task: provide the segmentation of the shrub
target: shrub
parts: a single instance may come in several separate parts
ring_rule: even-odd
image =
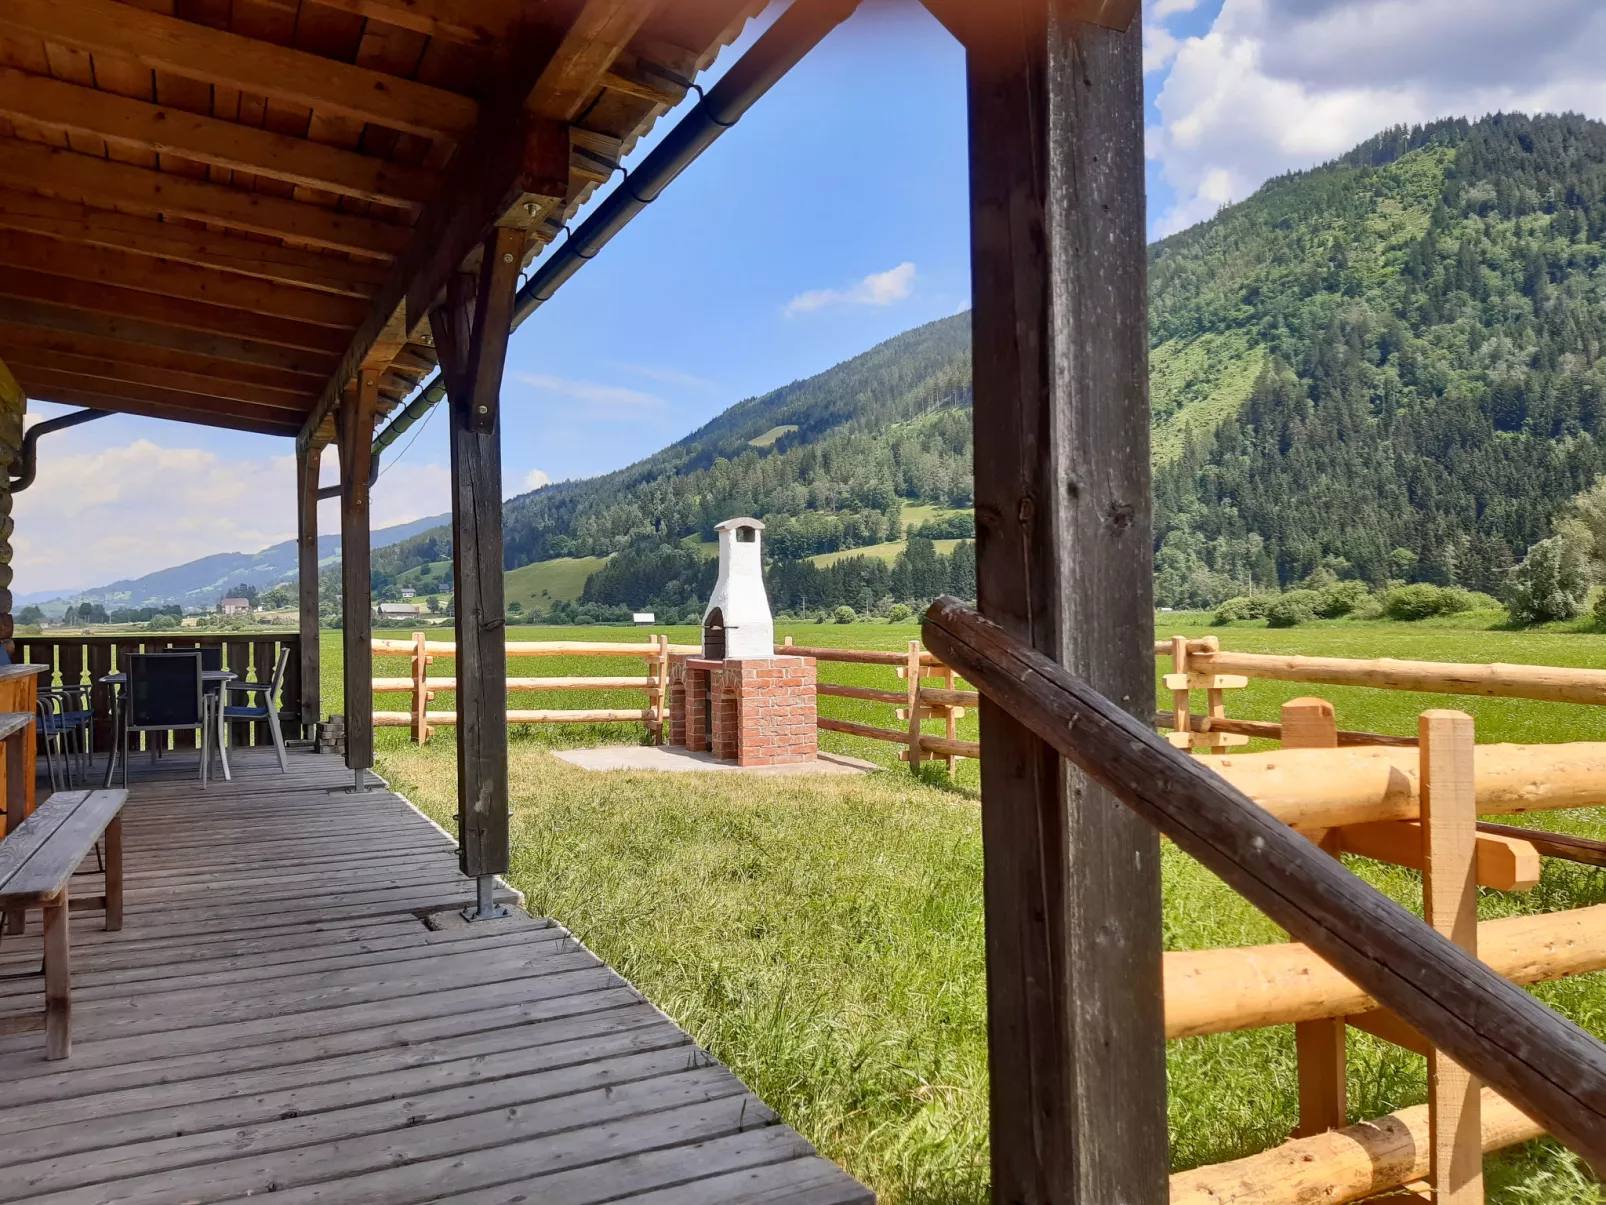
[[[858,616],[852,607],[844,605],[836,608],[833,614],[834,622],[838,624],[850,624],[856,622]]]
[[[1277,628],[1286,628],[1310,621],[1316,617],[1315,602],[1320,596],[1315,591],[1291,591],[1277,597],[1266,606],[1265,611],[1268,627]]]
[[[1314,607],[1316,615],[1325,618],[1337,618],[1350,614],[1361,602],[1369,597],[1369,592],[1365,583],[1353,580],[1335,582],[1318,591]]]
[[[1383,611],[1389,618],[1405,621],[1416,621],[1436,616],[1459,613],[1474,609],[1474,592],[1455,587],[1441,587],[1426,583],[1417,583],[1390,589],[1383,600]]]
[[[1571,618],[1581,613],[1589,587],[1589,575],[1585,558],[1575,542],[1554,536],[1532,545],[1523,561],[1510,572],[1502,597],[1513,621],[1522,624],[1531,624]]]
[[[179,621],[169,614],[156,614],[149,622],[149,629],[153,631],[165,631],[174,629],[179,626]]]
[[[898,603],[890,607],[887,613],[887,619],[889,623],[903,623],[908,621],[912,615],[911,609],[906,604]]]
[[[1222,603],[1215,611],[1212,621],[1214,625],[1221,626],[1232,622],[1266,617],[1267,596],[1255,595],[1244,595],[1231,598]]]

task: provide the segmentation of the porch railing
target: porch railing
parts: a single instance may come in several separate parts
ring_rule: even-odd
[[[272,673],[281,647],[291,649],[278,708],[286,740],[302,738],[301,711],[300,633],[290,632],[200,634],[180,629],[170,633],[87,635],[56,634],[14,637],[17,660],[51,666],[50,676],[41,675],[41,685],[90,685],[95,715],[94,748],[108,749],[112,740],[112,688],[101,684],[100,678],[123,669],[128,654],[199,648],[222,648],[223,666],[243,678],[267,680]],[[230,725],[229,740],[236,745],[273,743],[267,722],[235,722]],[[194,731],[173,732],[175,747],[193,747],[196,740]]]

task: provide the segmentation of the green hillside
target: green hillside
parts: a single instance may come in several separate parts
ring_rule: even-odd
[[[1400,578],[1494,590],[1507,567],[1547,531],[1559,507],[1606,468],[1606,126],[1582,118],[1506,116],[1388,131],[1327,166],[1273,180],[1248,200],[1150,248],[1151,358],[1157,595],[1164,606],[1208,606],[1251,588],[1290,584],[1322,568],[1377,585]],[[971,506],[969,314],[914,329],[818,375],[735,405],[698,431],[635,465],[598,478],[549,486],[506,503],[508,566],[612,559],[579,597],[600,606],[691,607],[713,570],[706,557],[714,523],[738,513],[763,517],[776,606],[865,606],[942,581],[968,595],[966,532],[932,531],[908,543],[913,516]],[[437,531],[375,554],[377,570],[439,559],[446,534]]]

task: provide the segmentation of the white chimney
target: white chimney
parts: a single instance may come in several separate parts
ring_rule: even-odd
[[[753,659],[774,657],[774,625],[762,578],[760,533],[765,525],[755,518],[733,518],[716,525],[719,541],[719,576],[703,618],[703,657],[710,659]]]

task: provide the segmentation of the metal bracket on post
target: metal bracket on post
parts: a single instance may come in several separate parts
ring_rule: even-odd
[[[510,916],[510,912],[506,907],[497,904],[494,897],[495,875],[480,875],[476,881],[476,904],[462,910],[461,914],[468,922],[474,922]]]

